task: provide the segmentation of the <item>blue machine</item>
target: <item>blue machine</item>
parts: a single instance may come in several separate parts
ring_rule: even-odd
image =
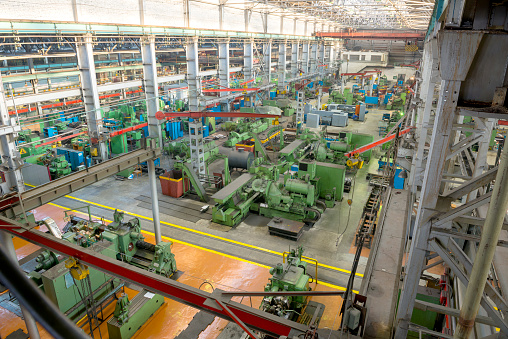
[[[382,102],[386,105],[391,97],[392,97],[393,94],[391,93],[387,93],[384,98],[384,102]]]
[[[58,135],[58,131],[56,127],[44,127],[43,131],[44,135],[45,138],[52,137]]]
[[[166,123],[166,129],[168,136],[171,140],[175,140],[183,136],[182,122],[180,121],[176,121],[172,122],[170,121]]]
[[[114,130],[117,130],[121,128],[122,126],[122,125],[121,121],[114,119],[103,119],[104,127]]]
[[[60,155],[64,155],[66,160],[70,164],[71,168],[72,171],[78,170],[76,169],[80,166],[86,165],[85,164],[85,159],[83,151],[76,150],[64,148],[57,148],[57,154]],[[88,167],[89,166],[91,166],[91,158],[92,157],[88,156],[86,158]]]
[[[379,98],[376,96],[377,97],[369,96],[365,96],[365,103],[368,104],[378,104],[378,102]]]
[[[209,135],[209,126],[203,126],[203,137],[208,137]]]
[[[272,99],[272,100],[276,98],[276,91],[270,91],[270,99]]]
[[[404,189],[404,185],[405,179],[400,177],[399,178],[399,174],[404,170],[402,169],[396,169],[394,179],[394,188],[397,189]]]
[[[154,160],[154,165],[156,166],[160,166],[160,158],[158,158]],[[147,162],[142,162],[141,165],[147,166]]]

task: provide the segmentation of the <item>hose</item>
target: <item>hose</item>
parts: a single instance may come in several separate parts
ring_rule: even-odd
[[[326,203],[320,200],[316,200],[316,205],[320,205],[322,208],[324,213],[324,211],[325,211],[327,207],[326,208]]]
[[[315,213],[315,216],[317,216],[313,219],[305,219],[302,221],[306,222],[313,223],[319,220],[321,216],[321,213],[316,209],[307,207],[303,209],[305,210],[303,211],[307,212],[311,212]]]
[[[14,295],[21,305],[25,306],[35,319],[38,322],[55,338],[90,338],[76,326],[56,308],[52,301],[37,288],[25,275],[15,263],[8,255],[5,247],[0,246],[0,280]]]

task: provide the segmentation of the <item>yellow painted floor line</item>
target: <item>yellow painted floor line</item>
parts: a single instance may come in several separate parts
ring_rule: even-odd
[[[251,248],[265,252],[281,256],[283,255],[283,253],[264,248],[254,245],[249,244],[226,238],[215,235],[179,225],[174,224],[163,221],[159,223],[169,226],[191,232],[201,235],[232,243],[238,245]],[[82,202],[93,205],[97,206],[114,211],[115,208],[93,202],[78,198],[66,195],[65,197]],[[351,274],[351,271],[320,263],[318,263],[318,266],[338,271],[349,274]],[[126,214],[130,215],[150,221],[153,221],[153,219],[145,216],[123,210],[119,209],[117,210],[123,212]],[[363,277],[363,274],[356,273],[357,276]],[[312,263],[312,261],[303,260],[309,263]]]
[[[246,247],[258,250],[263,252],[270,253],[275,255],[282,256],[283,253],[238,241],[226,238],[194,229],[171,223],[160,221],[161,224],[205,236],[227,242]],[[97,203],[83,199],[65,195],[64,197],[96,206],[106,209],[111,210],[117,210],[129,215],[133,216],[149,221],[154,222],[152,218],[141,215],[120,209],[115,209],[115,208]],[[351,274],[351,271],[344,269],[320,263],[319,262],[317,266],[341,272],[348,274]],[[355,273],[356,276],[363,277],[363,274],[359,273]],[[24,183],[31,187],[35,187],[35,186]],[[312,261],[304,260],[309,263],[313,263]]]
[[[171,238],[166,236],[162,236],[162,239],[169,241],[198,249],[232,259],[243,262],[258,266],[266,269],[270,269],[271,267],[266,265],[245,259],[214,250],[206,248],[183,241]],[[344,287],[321,281],[318,280],[318,284],[340,290],[345,291],[346,289]],[[69,208],[56,204],[52,203],[47,203],[49,205],[66,210],[72,211],[82,215],[88,216],[88,214],[81,211],[74,210],[70,210]],[[141,232],[148,235],[155,236],[155,234],[151,232],[142,230]],[[102,218],[92,215],[92,218],[100,220]],[[103,219],[106,222],[111,223],[111,220]],[[360,292],[352,290],[355,294]]]

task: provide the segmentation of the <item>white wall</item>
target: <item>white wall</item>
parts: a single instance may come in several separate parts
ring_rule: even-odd
[[[105,24],[141,25],[143,19],[145,26],[184,27],[184,0],[125,0],[119,1],[115,0],[61,0],[56,1],[44,0],[0,0],[0,21],[36,21],[90,23]],[[219,0],[204,0],[196,1],[190,0],[190,28],[207,29],[219,29]],[[244,0],[235,0],[232,5],[225,4],[223,30],[245,31]],[[280,15],[270,14],[268,18],[268,34],[281,34]],[[250,22],[250,31],[262,33],[263,28],[262,14],[254,9]],[[283,34],[294,35],[294,20],[289,13],[284,13]],[[317,30],[320,31],[323,27],[321,21],[317,23],[311,19],[308,24],[307,37]],[[304,35],[305,25],[304,21],[297,20],[296,35]],[[329,29],[330,22],[325,22],[325,30]],[[143,15],[139,12],[142,4]],[[72,5],[75,1],[76,8]]]

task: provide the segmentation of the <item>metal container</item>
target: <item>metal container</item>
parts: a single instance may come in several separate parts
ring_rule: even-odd
[[[228,163],[230,168],[239,168],[248,170],[254,160],[254,154],[251,152],[247,152],[242,149],[240,149],[236,151],[232,151],[228,153]]]
[[[285,187],[288,191],[296,193],[304,194],[308,195],[309,194],[313,195],[314,193],[314,186],[305,182],[299,180],[293,179],[288,179],[286,182]]]
[[[341,113],[334,113],[332,116],[332,126],[340,127],[344,127],[348,126],[348,113],[344,112],[339,112]]]
[[[339,142],[330,142],[330,147],[329,147],[331,150],[343,152],[347,152],[348,150],[349,145],[347,143]]]
[[[307,115],[307,119],[306,126],[310,128],[319,128],[320,115],[308,113]]]

